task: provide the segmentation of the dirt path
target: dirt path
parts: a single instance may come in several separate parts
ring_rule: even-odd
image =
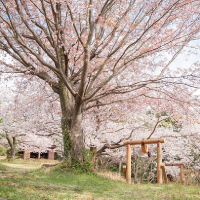
[[[0,160],[5,160],[6,158],[6,156],[0,156]]]
[[[1,163],[4,165],[12,168],[25,169],[37,169],[41,167],[39,166],[28,166],[23,164],[19,164],[5,163]]]
[[[0,156],[0,164],[1,164],[6,167],[7,167],[6,171],[22,171],[33,170],[41,168],[44,163],[47,164],[56,164],[60,162],[57,160],[38,159],[33,159],[33,158],[26,160],[25,160],[21,158],[16,157],[15,161],[13,163],[7,162],[8,161],[4,159],[6,158],[2,156]]]

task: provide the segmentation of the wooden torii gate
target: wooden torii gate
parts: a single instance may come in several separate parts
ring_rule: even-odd
[[[182,185],[186,184],[185,183],[184,177],[183,168],[184,163],[166,163],[162,165],[167,166],[179,166],[180,168],[180,180]]]
[[[162,183],[162,167],[161,169],[162,161],[162,143],[165,143],[165,139],[161,138],[162,139],[148,139],[128,141],[124,141],[123,144],[127,146],[127,153],[126,170],[126,182],[130,184],[131,182],[131,145],[141,145],[142,151],[143,153],[147,153],[148,151],[148,144],[157,144],[157,183]]]

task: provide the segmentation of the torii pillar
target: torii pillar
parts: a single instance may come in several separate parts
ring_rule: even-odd
[[[127,144],[127,157],[126,168],[127,166],[126,171],[126,182],[130,184],[131,182],[131,146],[128,142]]]
[[[162,167],[161,169],[162,161],[162,143],[161,145],[160,141],[158,141],[157,146],[157,183],[162,183]]]

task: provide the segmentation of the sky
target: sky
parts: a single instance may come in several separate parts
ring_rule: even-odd
[[[179,55],[171,65],[170,68],[173,69],[177,67],[186,68],[190,67],[194,62],[199,61],[199,55],[193,55],[195,54],[188,56],[187,56],[183,54]]]

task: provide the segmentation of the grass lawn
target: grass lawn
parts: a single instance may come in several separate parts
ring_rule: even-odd
[[[19,200],[38,199],[52,200],[55,199],[86,199],[90,200],[105,199],[130,199],[147,200],[178,199],[182,200],[187,199],[200,199],[200,187],[196,186],[183,186],[180,184],[167,184],[163,185],[155,184],[141,184],[133,185],[135,184],[128,185],[122,181],[114,181],[98,175],[92,174],[88,175],[75,172],[69,170],[65,172],[58,167],[46,168],[41,168],[42,163],[55,163],[56,161],[50,162],[46,160],[29,160],[27,161],[18,159],[13,163],[8,163],[4,160],[0,161],[0,198]]]

